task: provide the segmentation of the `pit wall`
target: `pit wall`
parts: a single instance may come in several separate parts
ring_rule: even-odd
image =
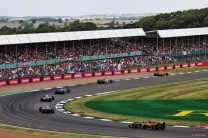
[[[190,63],[182,64],[176,64],[164,66],[159,66],[144,68],[136,68],[121,70],[110,71],[102,72],[91,72],[75,73],[65,74],[55,75],[36,77],[25,78],[8,80],[0,80],[0,86],[15,85],[20,84],[33,83],[45,81],[60,80],[74,79],[85,78],[101,76],[105,76],[120,75],[124,75],[136,73],[151,72],[159,71],[172,70],[182,68],[195,67],[204,66],[208,66],[208,61],[203,62]]]

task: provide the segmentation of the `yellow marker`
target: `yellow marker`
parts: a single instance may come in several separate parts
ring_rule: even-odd
[[[178,113],[172,116],[185,116],[193,112],[194,111],[189,111],[191,110],[187,111],[181,111]]]
[[[206,112],[202,113],[193,113],[196,114],[202,114],[206,116],[207,118],[208,116],[208,112],[204,113]]]

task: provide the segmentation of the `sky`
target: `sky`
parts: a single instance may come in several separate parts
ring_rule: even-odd
[[[208,7],[208,0],[0,0],[0,16],[69,16],[88,15],[111,14],[117,14],[152,13],[163,13],[190,9],[203,8]]]

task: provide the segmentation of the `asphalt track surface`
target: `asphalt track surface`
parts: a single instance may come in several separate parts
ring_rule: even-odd
[[[135,79],[119,81],[111,84],[104,85],[92,84],[76,86],[70,87],[71,93],[63,95],[55,95],[55,101],[48,103],[42,103],[39,101],[41,96],[48,94],[50,95],[54,95],[54,90],[48,90],[37,92],[27,93],[8,96],[4,97],[0,97],[0,123],[30,128],[45,130],[54,131],[75,133],[82,134],[88,134],[121,137],[155,138],[188,138],[198,136],[204,137],[208,137],[208,129],[190,128],[183,128],[173,127],[167,126],[166,130],[157,131],[153,130],[133,129],[127,128],[128,124],[124,124],[116,122],[107,122],[96,120],[86,119],[72,116],[59,112],[55,109],[55,114],[42,114],[38,111],[39,107],[45,105],[49,105],[55,108],[55,105],[59,102],[70,98],[74,98],[79,96],[83,96],[89,94],[94,94],[103,92],[119,90],[138,87],[167,83],[189,80],[202,78],[206,78],[208,76],[208,72],[204,71],[205,72],[201,72],[189,74],[184,74],[165,77],[158,77]]]

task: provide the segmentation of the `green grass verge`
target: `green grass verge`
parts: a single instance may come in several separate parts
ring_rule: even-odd
[[[22,134],[30,136],[37,136],[39,137],[50,138],[48,137],[53,138],[110,138],[110,136],[102,136],[92,135],[82,134],[66,133],[60,132],[48,131],[32,129],[17,127],[6,125],[0,124],[0,131],[4,131],[13,132],[18,134]]]
[[[65,108],[70,110],[70,111],[79,113],[83,115],[94,116],[98,118],[104,118],[121,121],[134,121],[151,119],[155,119],[161,121],[165,121],[171,125],[188,125],[193,126],[201,124],[208,124],[208,116],[206,117],[208,110],[207,106],[208,104],[208,79],[200,79],[196,80],[186,81],[174,83],[164,84],[153,86],[138,88],[125,90],[110,94],[94,96],[95,97],[89,97],[82,99],[76,100],[67,104],[65,104]],[[174,116],[181,110],[190,110],[194,112],[185,116]]]

